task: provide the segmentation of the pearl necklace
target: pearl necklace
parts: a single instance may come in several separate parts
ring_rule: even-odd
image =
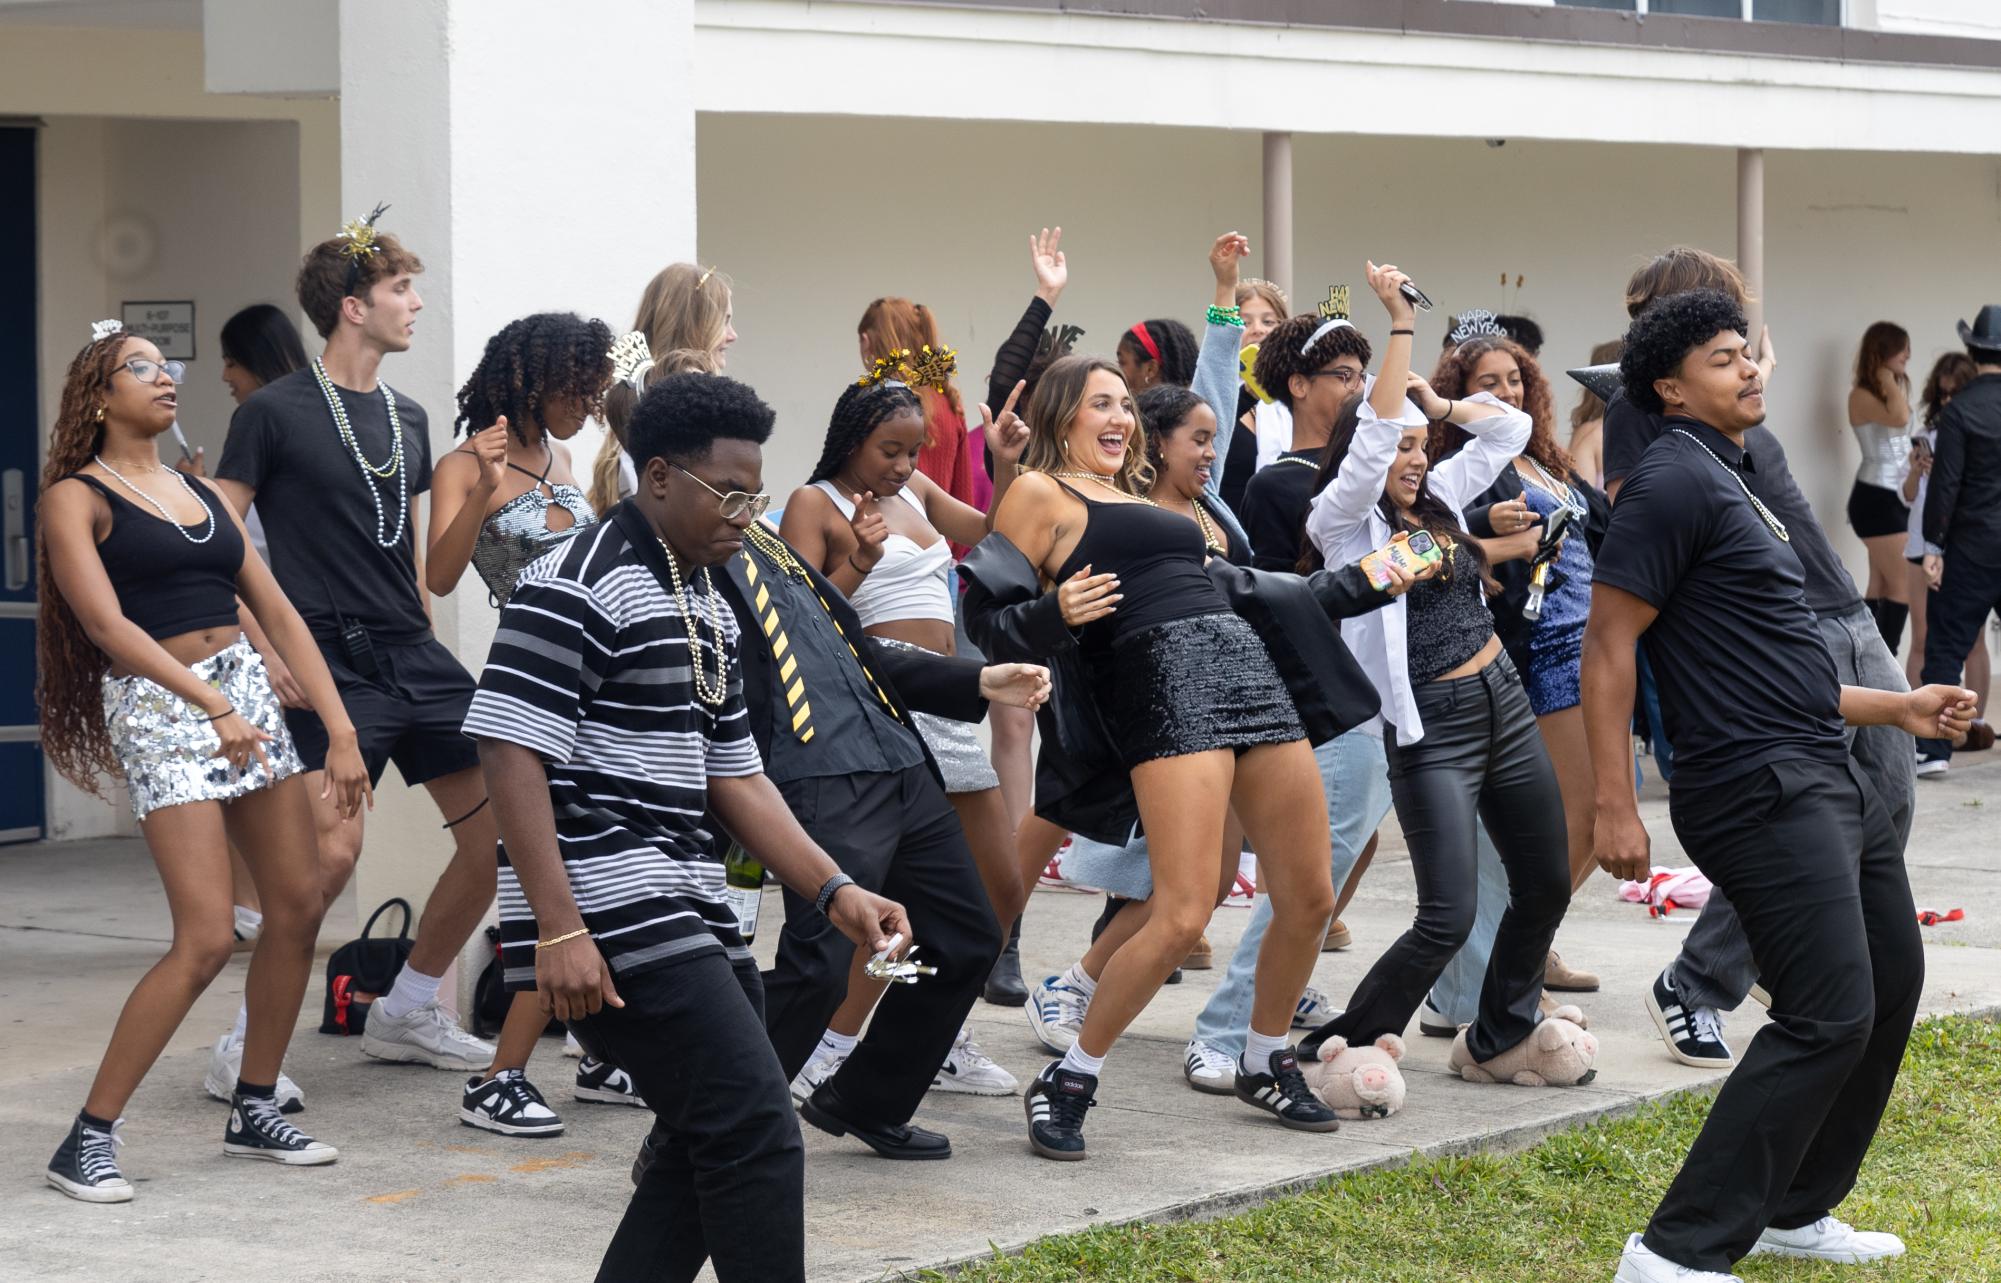
[[[138,488],[103,459],[101,455],[93,455],[94,461],[124,487],[137,495],[153,508],[191,544],[200,545],[209,541],[215,534],[217,523],[215,512],[181,472],[174,472],[182,487],[203,509],[207,519],[207,531],[199,538],[188,534],[188,528],[177,521],[163,504],[149,494]]]
[[[385,549],[394,548],[401,541],[408,517],[408,476],[404,469],[404,439],[394,395],[386,383],[380,385],[384,397],[392,440],[391,455],[380,468],[367,460],[355,436],[343,403],[320,358],[315,357],[311,366],[342,440],[361,472],[364,485],[375,507],[377,545]],[[385,528],[386,514],[374,478],[397,478],[398,512],[394,525]]]
[[[676,604],[684,619],[687,630],[694,690],[701,702],[712,708],[720,707],[726,697],[728,657],[724,649],[721,625],[721,601],[708,567],[701,568],[700,577],[706,592],[707,619],[712,637],[711,646],[716,657],[713,680],[705,674],[700,655],[701,642],[698,631],[698,613],[684,582],[673,552],[662,538],[656,535],[667,561]]]
[[[1739,471],[1732,468],[1719,457],[1704,443],[1692,433],[1677,427],[1673,431],[1691,441],[1730,475],[1737,483],[1748,500],[1773,533],[1783,542],[1790,543],[1790,536],[1785,526],[1750,489]]]
[[[1199,501],[1189,500],[1194,519],[1203,535],[1205,547],[1218,554],[1223,553],[1226,547],[1220,534],[1210,520]],[[1123,494],[1128,492],[1119,490],[1100,474],[1082,471],[1061,471],[1050,474],[1056,477],[1092,481],[1107,489]],[[1141,503],[1167,511],[1173,511],[1157,501],[1143,495],[1128,495]]]

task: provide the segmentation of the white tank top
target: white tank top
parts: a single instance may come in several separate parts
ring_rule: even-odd
[[[882,556],[849,598],[865,628],[879,623],[915,619],[954,623],[951,580],[952,554],[948,542],[942,537],[925,547],[908,537],[892,531],[885,540]],[[852,521],[855,505],[831,480],[813,483],[830,497],[844,517]],[[878,502],[903,501],[928,520],[925,511],[901,492]]]

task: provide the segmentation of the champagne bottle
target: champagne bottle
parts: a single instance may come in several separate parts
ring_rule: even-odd
[[[731,841],[724,859],[726,885],[725,897],[737,916],[739,933],[746,944],[753,943],[756,934],[765,873],[763,866],[738,843]]]

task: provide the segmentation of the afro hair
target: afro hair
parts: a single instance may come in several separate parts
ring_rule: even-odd
[[[1289,410],[1293,406],[1289,379],[1295,374],[1310,374],[1325,367],[1341,356],[1350,355],[1357,357],[1365,373],[1372,357],[1371,345],[1361,331],[1351,325],[1336,327],[1324,335],[1304,353],[1299,350],[1321,325],[1324,319],[1316,312],[1296,315],[1276,325],[1260,343],[1253,373],[1260,386]]]
[[[1654,386],[1656,381],[1674,376],[1687,354],[1726,330],[1742,334],[1749,326],[1741,306],[1730,295],[1717,290],[1701,289],[1662,297],[1644,309],[1628,328],[1619,365],[1627,397],[1637,406],[1653,414],[1663,414],[1665,406]]]

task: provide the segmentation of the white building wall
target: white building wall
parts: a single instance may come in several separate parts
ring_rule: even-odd
[[[1942,36],[1963,36],[1992,39],[2001,37],[2001,7],[1992,0],[1873,0],[1876,13],[1875,26],[1883,30]]]

